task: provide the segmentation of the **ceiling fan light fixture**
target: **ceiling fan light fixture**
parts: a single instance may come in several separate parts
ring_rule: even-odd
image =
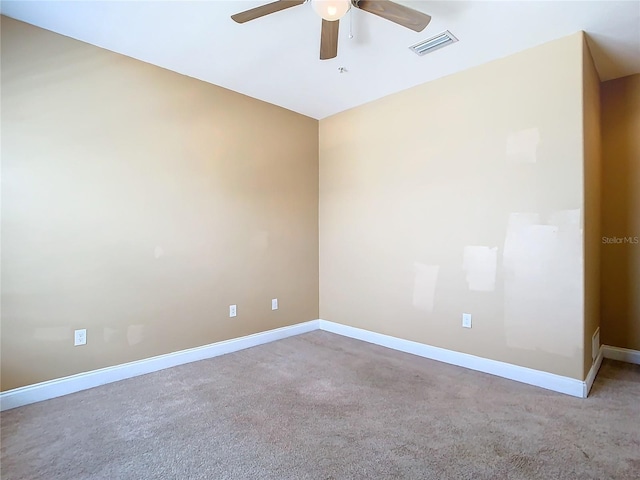
[[[335,21],[340,19],[348,12],[351,7],[351,0],[311,0],[312,7],[319,16],[328,21]]]

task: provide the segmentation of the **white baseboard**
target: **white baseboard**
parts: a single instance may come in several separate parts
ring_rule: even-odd
[[[601,366],[603,358],[603,347],[601,346],[599,350],[595,360],[584,382],[584,391],[583,398],[587,397],[592,387],[598,372]]]
[[[602,348],[604,358],[620,361],[640,365],[640,351],[617,347],[603,345]]]
[[[324,320],[314,320],[307,322],[194,348],[52,380],[7,391],[0,393],[0,411],[3,411],[133,377],[188,363],[218,356],[312,331],[319,329],[404,352],[490,374],[574,396],[584,398],[588,395],[604,357],[633,363],[640,364],[640,352],[631,350],[607,346],[603,346],[585,381],[575,379],[511,364],[402,339]]]
[[[586,397],[589,389],[585,381],[575,379],[511,364],[419,343],[340,324],[320,319],[320,329],[408,353],[494,375],[581,398]]]
[[[214,357],[316,330],[319,328],[319,320],[313,320],[308,322],[297,324],[216,343],[162,355],[128,363],[91,371],[14,389],[0,393],[0,411],[6,410],[57,397],[125,379],[196,361]]]

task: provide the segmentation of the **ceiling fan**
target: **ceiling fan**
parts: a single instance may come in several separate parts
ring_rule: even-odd
[[[429,24],[431,16],[388,0],[279,0],[274,2],[232,15],[231,18],[238,23],[244,23],[278,11],[297,6],[310,1],[315,10],[322,18],[320,60],[330,59],[337,56],[339,20],[352,7],[368,12],[420,33]]]

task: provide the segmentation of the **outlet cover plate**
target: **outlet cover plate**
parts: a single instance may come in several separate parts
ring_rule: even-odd
[[[78,346],[85,345],[87,342],[86,329],[79,329],[74,331],[74,346]]]
[[[472,328],[472,315],[468,313],[463,313],[462,316],[462,326],[465,328]]]

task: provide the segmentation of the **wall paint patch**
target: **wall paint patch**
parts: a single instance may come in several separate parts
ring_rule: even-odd
[[[513,268],[512,263],[517,261],[518,256],[521,254],[520,250],[521,246],[525,241],[526,229],[533,225],[540,223],[540,216],[536,213],[512,213],[509,217],[505,241],[503,251],[503,266],[506,268]]]
[[[439,270],[439,266],[435,265],[427,265],[419,263],[414,263],[415,276],[414,281],[413,306],[427,312],[432,312],[434,307],[434,301],[437,279]]]
[[[116,340],[118,336],[119,331],[116,329],[108,327],[104,327],[103,332],[103,336],[105,343],[108,343]]]
[[[510,134],[507,139],[506,150],[506,155],[508,163],[537,163],[537,150],[540,138],[539,128],[530,128]]]
[[[162,258],[160,257],[164,256],[164,251],[162,247],[160,246],[156,246],[154,250],[154,257],[157,259]]]
[[[496,278],[497,264],[497,247],[492,248],[485,246],[467,246],[464,248],[463,261],[463,268],[467,274],[466,279],[469,290],[476,291],[494,291]]]
[[[129,346],[133,346],[142,342],[144,337],[145,325],[139,324],[130,325],[127,330],[127,339]]]
[[[582,348],[582,339],[574,333],[580,330],[583,311],[582,231],[580,227],[580,209],[560,211],[551,214],[547,224],[541,224],[539,215],[515,213],[510,216],[503,254],[504,282],[504,310],[506,341],[509,347],[544,351],[563,356],[573,356],[576,349]]]

